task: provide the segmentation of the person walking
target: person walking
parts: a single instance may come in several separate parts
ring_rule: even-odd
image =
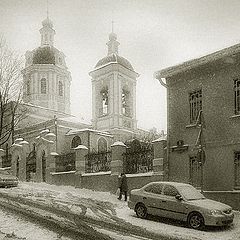
[[[120,190],[119,196],[118,199],[121,200],[122,198],[123,193],[125,197],[125,201],[127,201],[127,193],[128,189],[127,178],[125,174],[123,173],[121,173],[119,186]]]

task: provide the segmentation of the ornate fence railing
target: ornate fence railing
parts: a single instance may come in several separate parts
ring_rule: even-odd
[[[110,171],[111,170],[110,166],[112,155],[110,151],[106,152],[102,152],[92,153],[88,153],[86,156],[85,172],[87,173],[102,172]]]
[[[75,152],[73,153],[69,153],[64,155],[60,155],[56,156],[56,172],[61,172],[74,171],[76,169],[75,166],[76,156]]]
[[[2,156],[2,166],[3,168],[7,167],[11,167],[11,165],[12,155],[10,154],[8,155],[6,155]]]
[[[149,148],[141,149],[136,151],[132,151],[131,148],[127,149],[127,152],[123,154],[124,164],[124,169],[125,173],[129,174],[142,173],[153,171],[153,161],[154,157],[153,148],[152,146],[147,147]]]

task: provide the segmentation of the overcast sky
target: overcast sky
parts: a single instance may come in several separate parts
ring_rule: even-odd
[[[94,67],[98,60],[107,55],[107,46],[108,36],[111,31],[111,20],[115,21],[114,30],[120,43],[119,54],[129,60],[140,76],[137,83],[137,112],[138,126],[147,129],[154,127],[166,130],[166,91],[153,76],[154,72],[173,65],[204,55],[240,42],[240,0],[117,0],[49,0],[49,15],[56,31],[55,40],[55,47],[64,52],[69,70],[72,74],[71,101],[72,114],[82,116],[86,119],[91,119],[91,80],[88,74]],[[47,0],[0,0],[0,31],[5,37],[10,47],[22,53],[40,46],[40,34],[38,30],[42,27],[41,23],[46,17]]]

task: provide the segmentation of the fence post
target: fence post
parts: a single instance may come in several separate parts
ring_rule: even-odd
[[[153,170],[154,174],[159,175],[164,175],[164,158],[166,157],[165,152],[166,142],[167,142],[164,138],[160,138],[158,139],[153,141],[154,154],[153,165]]]
[[[81,187],[81,177],[84,172],[85,174],[85,158],[88,152],[88,148],[87,147],[83,145],[80,145],[75,148],[76,155],[75,166],[76,170],[75,177],[75,186],[77,187]]]
[[[2,168],[2,156],[6,155],[5,154],[5,151],[2,149],[0,149],[0,168]]]
[[[50,174],[46,175],[46,179],[47,177],[46,181],[52,184],[54,184],[54,182],[53,177],[51,173],[57,172],[56,171],[56,156],[60,155],[59,154],[55,152],[50,152],[49,157],[48,155],[49,160],[48,158],[49,173]]]
[[[119,142],[115,142],[111,147],[112,152],[111,169],[111,177],[112,181],[111,188],[112,186],[111,192],[115,192],[118,188],[118,177],[123,171],[123,161],[124,159],[123,154],[126,153],[126,146],[124,143],[117,141]]]
[[[112,146],[111,144],[112,153],[111,170],[111,174],[114,175],[118,175],[123,172],[123,154],[126,153],[126,145],[124,143],[120,142],[115,142]]]

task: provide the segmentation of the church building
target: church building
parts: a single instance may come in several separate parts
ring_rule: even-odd
[[[56,33],[53,27],[52,21],[47,17],[42,23],[42,27],[40,30],[41,45],[33,50],[26,52],[25,56],[26,60],[25,67],[22,71],[24,88],[23,95],[23,103],[20,108],[26,110],[27,113],[24,119],[20,122],[15,131],[15,141],[11,148],[12,165],[11,166],[14,175],[18,176],[20,180],[35,181],[48,181],[49,174],[51,170],[50,154],[53,154],[56,159],[57,171],[75,170],[75,149],[79,146],[85,146],[88,150],[88,155],[86,172],[94,172],[92,161],[99,162],[99,155],[104,161],[104,170],[108,169],[111,159],[109,154],[112,144],[117,141],[125,142],[137,138],[141,138],[151,133],[148,131],[142,130],[137,128],[136,110],[136,85],[138,74],[127,59],[119,55],[118,50],[120,44],[117,40],[117,36],[113,31],[109,35],[109,40],[107,43],[108,50],[107,55],[97,62],[94,68],[89,74],[92,79],[92,122],[88,122],[77,118],[70,113],[70,95],[71,75],[66,65],[64,53],[54,46],[54,38]],[[101,171],[102,166],[98,167],[97,171]]]

